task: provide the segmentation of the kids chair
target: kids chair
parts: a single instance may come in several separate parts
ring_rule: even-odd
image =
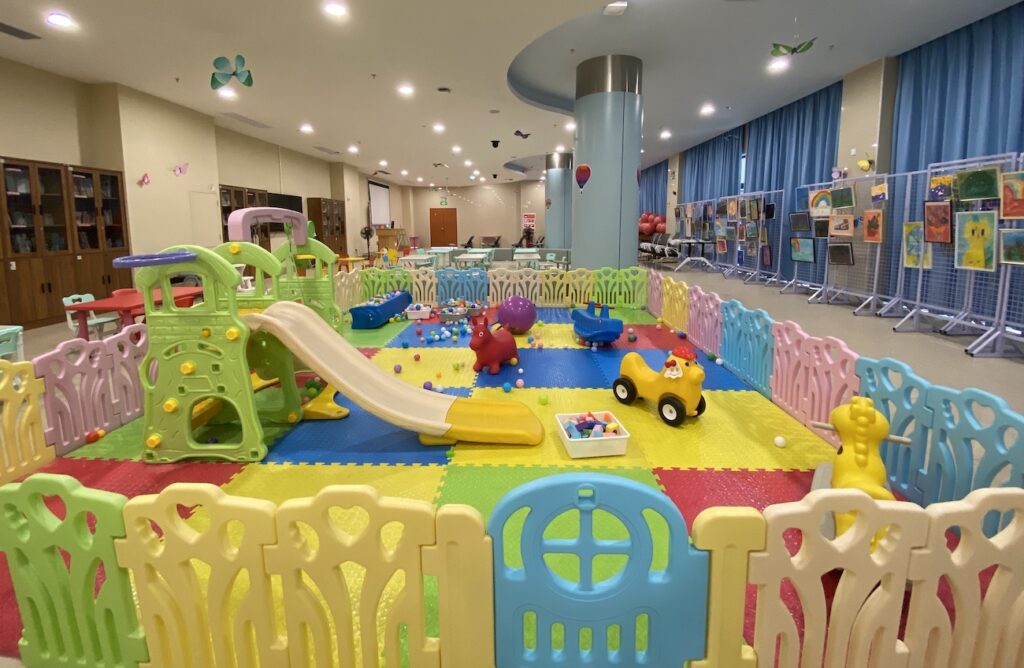
[[[537,268],[540,269],[545,269],[552,268],[556,267],[557,254],[553,252],[549,252],[545,254],[545,261],[539,262]]]
[[[119,330],[120,319],[117,315],[103,316],[96,316],[95,311],[89,311],[89,316],[87,322],[89,328],[97,339],[103,338],[104,334],[112,334]],[[96,301],[94,296],[90,293],[76,294],[61,298],[65,307],[74,304]],[[77,335],[78,329],[77,324],[70,311],[66,311],[66,321],[69,329]],[[114,327],[113,331],[109,332],[104,331],[106,325],[112,323]]]
[[[111,296],[119,296],[139,293],[135,288],[123,288],[121,289],[116,289],[112,291]],[[140,307],[131,311],[131,315],[133,319],[146,316],[144,307]]]
[[[6,359],[13,362],[22,361],[24,357],[22,334],[23,326],[9,325],[11,326],[0,326],[0,359]]]

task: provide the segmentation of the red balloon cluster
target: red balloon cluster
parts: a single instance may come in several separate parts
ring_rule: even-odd
[[[638,223],[640,233],[644,235],[649,235],[653,233],[663,233],[667,230],[665,216],[651,212],[646,212],[640,215]]]

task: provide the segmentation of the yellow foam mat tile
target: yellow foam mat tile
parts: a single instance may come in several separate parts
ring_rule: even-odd
[[[288,499],[314,496],[324,487],[336,484],[365,485],[373,486],[383,495],[433,502],[439,491],[444,470],[444,466],[356,465],[250,464],[222,488],[229,494],[265,499],[279,504]]]
[[[581,348],[577,342],[571,324],[546,324],[539,326],[535,324],[526,334],[514,336],[518,348],[530,348],[528,337],[533,336],[537,342],[542,342],[545,348]]]
[[[656,417],[654,404],[639,400],[620,416],[635,437],[651,466],[658,468],[809,470],[834,458],[835,449],[756,391],[705,391],[706,410],[702,416],[686,420],[680,427],[669,427]],[[651,418],[632,421],[637,410],[646,412]],[[777,435],[785,437],[785,447],[779,448],[773,443]]]
[[[453,449],[451,463],[467,465],[557,466],[595,468],[646,468],[650,466],[636,439],[631,438],[624,456],[573,459],[569,457],[556,430],[555,414],[588,411],[612,411],[622,422],[629,422],[620,408],[627,408],[617,402],[610,390],[593,389],[518,389],[506,394],[501,388],[476,388],[471,397],[490,400],[517,400],[524,404],[538,416],[545,431],[544,440],[537,446],[519,446],[458,443]],[[548,405],[541,405],[539,400],[542,394],[548,397]]]
[[[477,374],[473,371],[472,366],[475,360],[475,353],[467,348],[448,348],[439,346],[422,348],[383,348],[371,360],[388,374],[394,374],[395,364],[401,365],[402,370],[397,376],[400,380],[414,386],[421,387],[425,381],[449,387],[472,387],[475,383]],[[457,372],[454,368],[455,363],[460,363],[461,367]],[[420,362],[413,360],[416,354],[420,354]],[[441,377],[436,377],[439,372]]]

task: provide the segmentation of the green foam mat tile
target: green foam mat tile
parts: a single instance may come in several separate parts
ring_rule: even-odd
[[[394,338],[410,325],[410,321],[405,320],[386,324],[376,329],[355,330],[348,324],[343,325],[341,331],[342,336],[354,346],[362,348],[381,348],[385,346]]]

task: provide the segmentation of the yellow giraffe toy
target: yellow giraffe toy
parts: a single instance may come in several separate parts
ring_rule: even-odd
[[[834,489],[860,489],[876,500],[895,500],[892,492],[885,487],[886,470],[879,451],[879,444],[888,437],[890,425],[883,414],[874,409],[871,398],[854,396],[849,404],[840,405],[831,412],[829,420],[839,434],[842,446],[835,459],[831,482]],[[837,536],[845,532],[855,521],[856,513],[836,513],[835,522]],[[881,536],[877,534],[872,541],[872,549]]]

